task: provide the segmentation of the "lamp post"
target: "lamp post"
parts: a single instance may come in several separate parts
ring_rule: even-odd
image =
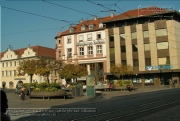
[[[162,78],[162,68],[160,68],[160,77],[161,85],[163,85],[164,84]]]

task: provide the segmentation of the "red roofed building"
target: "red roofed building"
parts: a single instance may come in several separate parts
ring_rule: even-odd
[[[153,85],[170,85],[169,80],[175,80],[179,83],[180,78],[179,76],[180,62],[178,61],[180,56],[180,45],[177,41],[179,40],[180,17],[179,13],[169,9],[154,7],[141,8],[130,10],[121,14],[117,15],[111,14],[110,16],[101,18],[94,17],[94,20],[81,20],[79,24],[72,26],[67,30],[63,32],[61,32],[55,37],[56,41],[56,59],[62,60],[68,63],[77,63],[86,66],[89,72],[89,75],[95,76],[97,80],[95,81],[103,80],[101,79],[112,81],[117,80],[109,73],[111,66],[121,63],[124,64],[129,64],[133,66],[134,75],[131,77],[134,84],[138,86]],[[129,76],[123,78],[131,79]],[[147,68],[152,70],[150,72]]]
[[[17,76],[16,74],[16,70],[20,62],[24,60],[30,59],[47,58],[54,59],[54,61],[56,57],[55,54],[55,49],[45,47],[41,46],[33,46],[31,47],[23,48],[15,50],[13,50],[10,46],[4,53],[3,51],[0,55],[1,64],[0,62],[1,69],[0,80],[0,88],[2,84],[2,83],[6,83],[6,87],[9,88],[15,88],[16,84],[19,80],[24,81],[22,82],[27,83],[31,80],[30,79],[28,75],[22,76]],[[37,81],[38,82],[43,81],[43,78],[40,76],[34,75],[33,77],[33,81]]]

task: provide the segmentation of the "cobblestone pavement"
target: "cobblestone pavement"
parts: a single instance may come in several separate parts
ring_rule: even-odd
[[[49,108],[54,107],[58,105],[78,105],[83,103],[101,101],[108,100],[112,98],[122,96],[135,94],[140,93],[156,91],[163,90],[167,90],[172,88],[166,87],[147,87],[143,88],[140,88],[136,91],[128,92],[130,91],[121,91],[103,92],[98,92],[96,93],[96,97],[91,97],[93,98],[88,97],[84,94],[83,96],[79,97],[71,98],[64,100],[64,98],[52,99],[43,101],[43,99],[28,99],[28,96],[25,101],[21,101],[19,96],[16,94],[14,94],[14,90],[5,90],[5,91],[7,94],[8,99],[9,109],[16,108]],[[174,121],[178,121],[180,120],[180,116],[176,114],[178,113],[176,112],[180,112],[180,106],[176,107],[169,109],[153,114],[149,115],[150,116],[143,117],[140,119],[134,121],[170,121],[170,119]],[[162,118],[166,115],[167,116],[168,114],[168,118],[164,119]],[[12,117],[12,120],[18,119],[17,118]]]

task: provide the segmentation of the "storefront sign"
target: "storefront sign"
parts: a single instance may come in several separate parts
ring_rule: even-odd
[[[174,67],[171,65],[165,65],[161,66],[146,66],[146,70],[153,70],[166,69],[172,69]]]

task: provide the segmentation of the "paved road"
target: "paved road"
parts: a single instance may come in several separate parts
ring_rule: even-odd
[[[122,116],[143,110],[147,108],[149,109],[152,104],[154,105],[152,107],[163,104],[174,101],[175,97],[179,96],[180,89],[172,89],[164,87],[158,88],[154,88],[148,87],[150,88],[141,88],[137,91],[130,92],[126,91],[123,92],[119,91],[98,93],[98,95],[94,98],[89,98],[85,96],[65,100],[63,99],[54,99],[42,101],[42,99],[36,99],[21,101],[19,97],[10,91],[7,91],[7,95],[9,100],[9,105],[11,117],[14,120],[18,121],[22,121],[26,120],[29,121],[40,120],[47,121],[54,120],[52,121],[80,120],[84,121],[87,120],[116,120],[122,119]],[[176,107],[177,104],[172,104],[167,106],[160,110],[158,109],[155,114],[148,117],[149,114],[145,113],[146,114],[140,113],[139,117],[135,116],[135,121],[142,120],[140,121],[147,120],[152,120],[156,121],[158,115],[162,114],[168,112],[169,110],[178,111]],[[175,112],[170,118],[174,117],[174,121],[176,119],[180,119],[180,117],[175,116],[176,114]],[[134,117],[133,115],[129,116],[124,117],[123,116],[124,120],[133,120],[126,117]],[[171,98],[173,99],[166,102],[162,101],[168,99],[167,97]],[[127,108],[132,107],[131,112],[128,112]],[[155,103],[150,104],[151,102],[155,102],[159,99],[159,103]],[[140,106],[143,104],[149,104],[149,106]],[[14,116],[14,114],[25,114],[23,115],[18,115]],[[119,119],[112,119],[119,116]],[[159,120],[165,117],[160,116]],[[12,112],[14,111],[24,111],[22,112]],[[34,112],[33,115],[28,112]],[[90,110],[81,109],[83,108],[89,109]],[[170,108],[166,112],[166,108]],[[15,108],[17,110],[11,110]],[[165,112],[161,112],[163,109]],[[82,113],[79,111],[85,111]],[[35,113],[35,111],[40,111],[38,112]],[[41,110],[36,110],[40,108]],[[63,111],[67,111],[65,112],[63,114]],[[169,116],[168,114],[164,116]],[[21,110],[17,109],[21,108]],[[150,112],[152,113],[152,109]],[[50,109],[52,110],[45,110]],[[155,119],[151,118],[154,117]]]

